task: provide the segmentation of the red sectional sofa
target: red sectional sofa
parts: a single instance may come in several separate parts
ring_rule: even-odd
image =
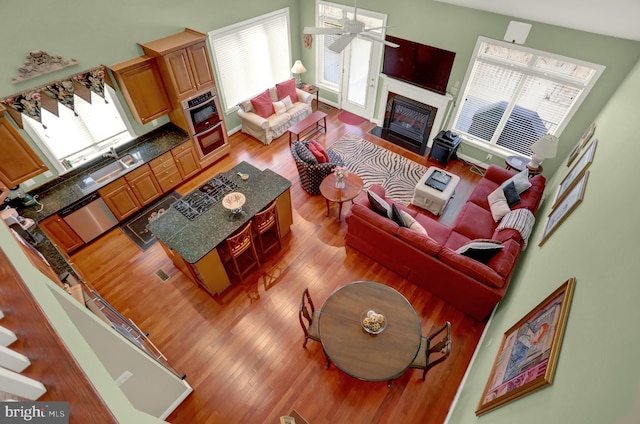
[[[396,223],[372,210],[366,192],[361,193],[356,199],[345,219],[347,223],[346,244],[358,250],[399,274],[414,284],[427,290],[477,320],[482,321],[488,318],[492,310],[504,295],[520,254],[526,243],[519,231],[511,228],[498,229],[499,225],[492,216],[487,196],[515,174],[492,164],[477,185],[451,227],[441,224],[430,216],[398,204],[397,208],[408,213],[427,230],[426,237]],[[485,263],[460,254],[455,251],[470,241],[478,239],[491,239],[501,241],[503,248]],[[531,187],[519,195],[522,200],[510,209],[527,208],[535,217],[542,197],[546,179],[540,174],[530,179]],[[386,198],[384,189],[379,184],[368,188],[392,205],[394,200]]]

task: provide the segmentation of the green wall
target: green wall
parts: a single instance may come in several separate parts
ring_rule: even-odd
[[[640,286],[637,281],[640,270],[637,242],[640,226],[637,216],[640,200],[635,194],[636,182],[633,177],[640,146],[636,139],[640,129],[638,95],[640,91],[640,61],[595,119],[597,128],[594,136],[598,142],[583,201],[542,247],[537,246],[542,234],[546,215],[550,212],[551,196],[542,205],[537,223],[524,259],[519,265],[506,297],[499,306],[460,394],[460,398],[451,417],[450,423],[526,424],[531,423],[572,423],[591,424],[640,422],[640,368],[636,365],[640,354],[637,325],[640,320]],[[508,329],[569,277],[578,278],[553,385],[475,419],[474,414],[504,332]],[[563,166],[547,187],[547,194],[554,193],[567,168]]]

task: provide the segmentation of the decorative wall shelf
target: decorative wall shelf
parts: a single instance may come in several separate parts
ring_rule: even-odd
[[[62,58],[61,56],[53,56],[44,51],[38,50],[29,52],[23,66],[18,69],[19,76],[11,79],[13,84],[17,83],[45,74],[61,69],[78,64],[79,62],[74,59],[67,60]]]

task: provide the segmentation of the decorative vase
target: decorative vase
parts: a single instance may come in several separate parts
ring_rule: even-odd
[[[336,181],[335,186],[336,188],[340,189],[345,187],[345,184],[343,178],[338,177]]]

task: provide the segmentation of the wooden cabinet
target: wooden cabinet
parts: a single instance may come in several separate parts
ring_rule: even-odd
[[[200,164],[192,141],[188,141],[175,148],[171,151],[181,178],[185,180],[198,173],[200,169]]]
[[[8,187],[13,187],[35,176],[40,174],[48,169],[44,163],[21,136],[5,116],[6,109],[0,105],[0,144],[2,147],[2,156],[4,160],[0,161],[0,181]]]
[[[141,124],[145,124],[171,112],[172,107],[166,91],[156,59],[152,57],[142,56],[110,67],[135,120]]]
[[[141,204],[137,199],[128,183],[124,178],[121,178],[98,190],[101,196],[118,221],[121,221],[134,213],[140,208]]]
[[[154,200],[160,197],[163,193],[148,163],[141,166],[125,175],[124,178],[128,183],[137,199],[142,206],[149,204]]]
[[[206,45],[206,34],[186,28],[184,32],[146,43],[140,44],[146,56],[157,58],[162,76],[172,101],[177,104],[180,100],[188,98],[206,89],[214,86],[213,74],[210,60]]]
[[[182,180],[174,159],[171,152],[167,152],[159,157],[151,161],[150,165],[154,175],[157,180],[160,187],[163,192],[167,192],[177,186]]]
[[[69,253],[78,248],[84,245],[84,241],[78,235],[59,215],[55,214],[47,218],[38,222],[38,226],[43,230],[52,243],[64,252]]]

